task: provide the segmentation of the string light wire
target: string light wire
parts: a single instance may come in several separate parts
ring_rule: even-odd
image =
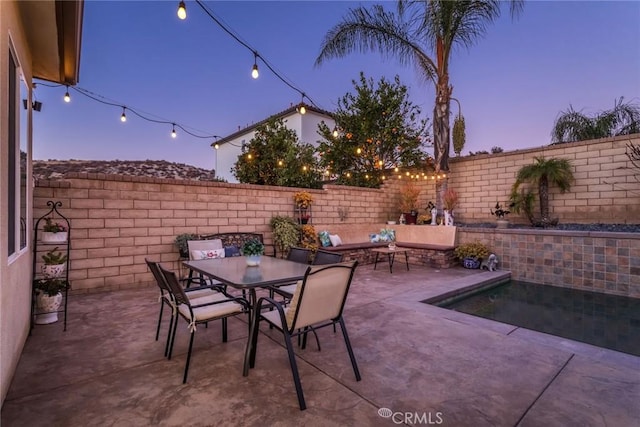
[[[257,66],[257,59],[260,59],[269,70],[280,80],[287,86],[301,95],[303,103],[305,98],[313,105],[317,108],[320,108],[304,91],[300,89],[287,78],[279,72],[255,49],[246,42],[242,40],[240,36],[236,33],[210,10],[201,0],[196,0],[196,2],[209,17],[224,31],[240,44],[251,52],[254,56],[255,61],[254,62]]]

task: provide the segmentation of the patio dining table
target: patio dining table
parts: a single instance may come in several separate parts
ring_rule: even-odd
[[[248,266],[244,257],[231,257],[215,259],[194,260],[184,261],[183,264],[188,268],[236,289],[249,291],[250,304],[253,308],[257,302],[256,289],[272,285],[279,285],[293,283],[304,278],[308,265],[274,257],[262,256],[259,266]]]

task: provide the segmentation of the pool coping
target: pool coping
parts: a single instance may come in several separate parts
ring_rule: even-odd
[[[558,349],[599,361],[614,366],[622,366],[640,371],[640,357],[625,353],[525,328],[452,310],[434,305],[434,302],[447,299],[479,288],[498,283],[511,278],[511,271],[500,270],[493,272],[481,272],[435,286],[399,294],[391,298],[390,302],[400,305],[413,310],[444,318],[451,321],[490,330],[497,333],[532,343]]]

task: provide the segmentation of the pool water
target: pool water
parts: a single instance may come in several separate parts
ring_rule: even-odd
[[[630,298],[545,285],[514,281],[473,294],[435,304],[442,307],[557,336],[635,355],[640,357],[640,299]]]

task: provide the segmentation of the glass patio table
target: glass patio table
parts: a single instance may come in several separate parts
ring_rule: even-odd
[[[256,288],[292,283],[303,279],[309,265],[263,255],[259,266],[247,266],[245,257],[234,257],[215,259],[196,260],[184,261],[183,264],[188,268],[236,289],[245,290],[249,292],[251,308],[257,303],[256,294]]]

